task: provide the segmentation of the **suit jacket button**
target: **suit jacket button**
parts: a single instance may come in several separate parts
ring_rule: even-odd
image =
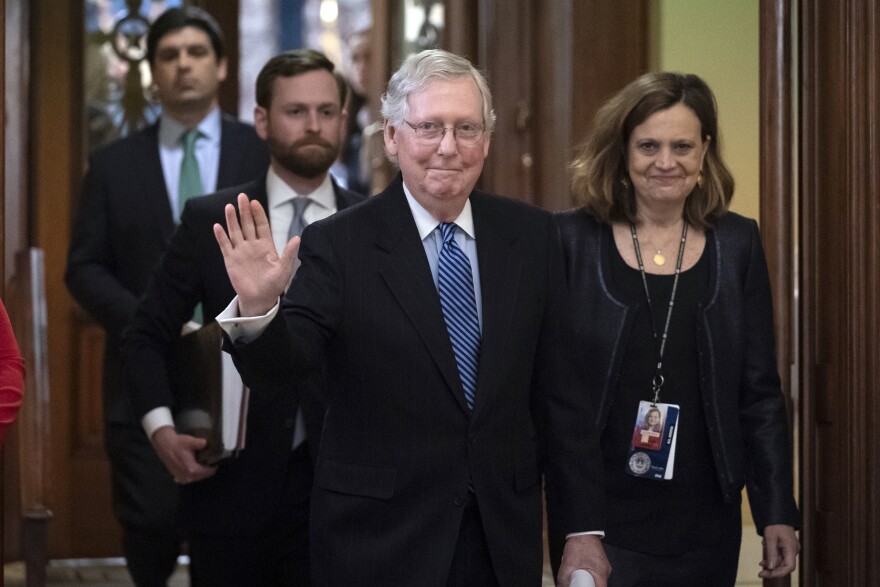
[[[457,496],[454,500],[454,505],[459,506],[459,507],[463,505],[464,505],[465,501],[463,497],[459,496]]]

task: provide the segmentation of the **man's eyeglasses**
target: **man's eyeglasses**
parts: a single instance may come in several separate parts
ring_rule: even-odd
[[[414,130],[417,139],[422,143],[428,145],[434,145],[440,142],[447,131],[452,129],[453,135],[459,144],[464,145],[472,145],[480,140],[484,132],[483,126],[468,122],[462,123],[454,127],[445,127],[438,123],[428,121],[417,124],[413,124],[405,120],[403,121]]]

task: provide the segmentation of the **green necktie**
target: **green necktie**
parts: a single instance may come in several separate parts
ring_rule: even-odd
[[[202,194],[203,190],[198,161],[195,155],[195,148],[196,142],[201,135],[197,128],[185,133],[181,138],[183,145],[183,157],[181,163],[179,178],[178,195],[178,215],[182,214],[185,203],[191,197],[197,196]]]
[[[201,134],[196,128],[185,133],[181,138],[183,145],[183,156],[180,169],[178,195],[178,214],[182,215],[183,209],[186,202],[190,197],[201,195],[203,191],[198,161],[195,155],[195,145]],[[198,304],[195,309],[192,320],[200,324],[204,323],[202,312],[202,305]]]

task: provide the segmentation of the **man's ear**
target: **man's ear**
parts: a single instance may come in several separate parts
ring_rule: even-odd
[[[219,58],[218,63],[217,78],[219,82],[223,82],[227,79],[228,66],[228,62],[226,57],[224,57],[220,59]]]
[[[339,130],[340,136],[343,140],[346,135],[348,124],[348,118],[350,115],[347,109],[343,108],[340,112],[339,123]]]
[[[386,119],[384,122],[384,142],[387,153],[391,156],[397,156],[398,152],[398,147],[396,141],[396,127],[394,126]]]
[[[257,105],[254,109],[254,127],[259,137],[264,140],[267,140],[268,136],[268,114],[267,109]]]

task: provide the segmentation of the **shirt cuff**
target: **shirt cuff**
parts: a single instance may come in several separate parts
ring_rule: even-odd
[[[171,411],[168,407],[160,406],[150,411],[142,417],[141,422],[143,428],[147,435],[148,439],[151,439],[153,434],[161,427],[169,426],[174,427],[174,423]]]
[[[573,537],[587,535],[595,535],[604,538],[605,534],[604,531],[585,531],[587,532],[582,532],[570,533],[566,535],[566,539]]]
[[[266,329],[278,313],[280,305],[280,296],[273,307],[264,316],[243,317],[239,316],[238,296],[235,296],[228,306],[217,316],[216,320],[220,327],[230,338],[233,343],[248,343],[258,338]]]

